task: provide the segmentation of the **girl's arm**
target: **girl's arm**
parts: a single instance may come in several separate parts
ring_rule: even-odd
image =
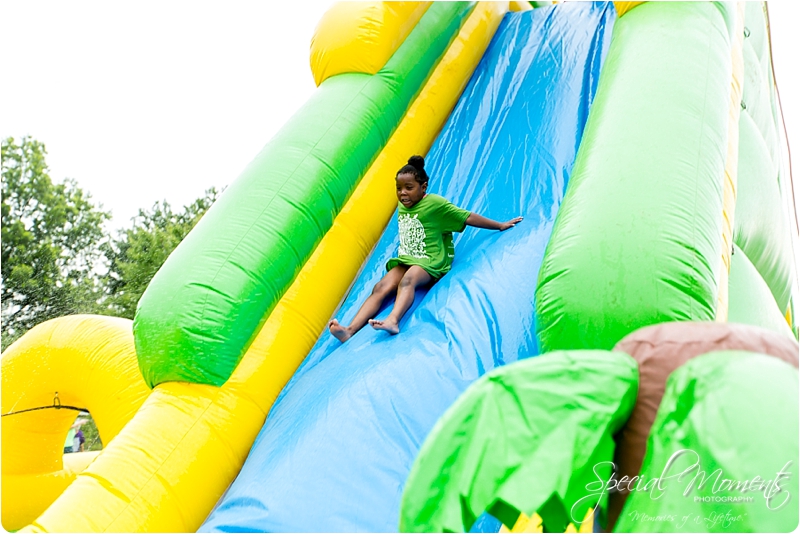
[[[502,231],[512,227],[524,219],[520,216],[506,222],[500,222],[492,220],[475,213],[470,213],[469,217],[466,220],[466,225],[480,228],[498,230]]]

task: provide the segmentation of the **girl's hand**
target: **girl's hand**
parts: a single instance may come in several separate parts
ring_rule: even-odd
[[[466,225],[475,227],[502,231],[512,227],[516,224],[522,221],[522,217],[517,217],[509,221],[503,223],[487,218],[475,213],[471,213],[466,220]]]
[[[506,222],[500,224],[500,226],[499,230],[502,231],[506,230],[514,226],[523,220],[523,216],[520,216]]]

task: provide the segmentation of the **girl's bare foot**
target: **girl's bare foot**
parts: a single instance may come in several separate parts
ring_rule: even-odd
[[[329,322],[328,326],[330,333],[342,343],[348,340],[352,335],[349,328],[343,326],[339,323],[337,319],[334,319]]]
[[[369,320],[369,324],[376,330],[383,330],[393,335],[399,334],[399,324],[395,321],[389,318],[386,320],[382,321],[373,319]]]

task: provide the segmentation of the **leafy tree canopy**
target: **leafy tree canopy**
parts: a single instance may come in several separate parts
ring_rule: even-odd
[[[133,220],[132,227],[119,233],[117,238],[102,247],[109,263],[109,270],[104,280],[109,296],[107,301],[110,313],[117,316],[133,319],[138,301],[152,278],[171,253],[195,225],[221,193],[212,187],[201,197],[181,211],[175,212],[166,201],[156,202],[150,210],[141,210]]]
[[[138,301],[152,278],[170,254],[195,225],[221,193],[214,188],[207,190],[203,196],[181,210],[173,210],[167,201],[156,202],[149,210],[142,209],[132,221],[131,227],[117,232],[115,237],[109,238],[102,227],[111,215],[93,204],[90,196],[69,179],[59,184],[52,181],[48,173],[45,145],[25,136],[18,145],[12,137],[2,141],[2,310],[2,348],[6,347],[31,327],[48,319],[78,313],[96,313],[133,318]]]
[[[45,145],[25,136],[18,145],[12,137],[2,140],[2,297],[3,346],[26,330],[38,323],[51,318],[70,314],[96,311],[100,291],[93,271],[103,257],[96,246],[103,236],[102,224],[111,216],[92,203],[90,196],[81,189],[74,180],[67,179],[62,183],[53,183],[48,173]]]

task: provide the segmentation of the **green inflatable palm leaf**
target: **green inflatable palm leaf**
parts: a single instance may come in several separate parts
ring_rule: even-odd
[[[400,531],[467,531],[482,512],[488,511],[511,529],[521,511],[528,515],[538,511],[548,531],[563,531],[569,521],[579,523],[588,511],[605,498],[599,477],[606,481],[610,477],[614,443],[612,437],[628,417],[635,401],[639,373],[635,361],[626,354],[599,350],[554,352],[506,366],[489,373],[469,387],[437,423],[425,442],[411,470],[402,499]]]
[[[798,369],[775,357],[740,351],[713,352],[696,358],[676,370],[668,380],[665,393],[651,431],[641,472],[641,491],[631,491],[614,532],[792,532],[798,525],[798,384]]]

